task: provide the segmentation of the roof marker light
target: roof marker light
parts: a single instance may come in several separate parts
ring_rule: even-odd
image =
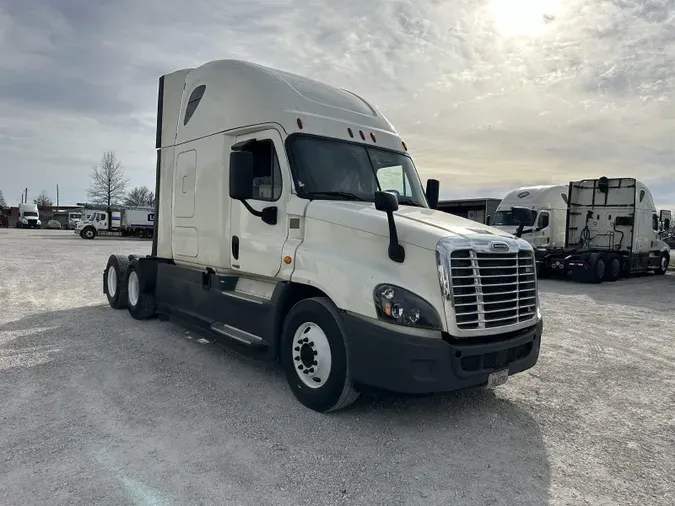
[[[303,124],[301,119],[299,118],[297,118],[297,124],[300,129],[303,129]]]
[[[362,139],[363,140],[365,140],[365,133],[364,135],[363,131],[360,130],[359,132]]]
[[[402,145],[405,151],[407,151],[408,150],[407,145],[405,142],[402,142]]]
[[[354,136],[353,132],[351,128],[348,128],[348,133],[351,138],[355,137]]]
[[[376,138],[374,134],[371,131],[370,136],[373,142],[376,142]]]

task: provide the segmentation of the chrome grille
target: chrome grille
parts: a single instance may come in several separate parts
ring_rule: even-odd
[[[536,281],[534,257],[532,251],[520,251],[513,253],[497,253],[477,252],[470,249],[454,250],[450,255],[451,299],[455,312],[457,327],[463,330],[492,328],[511,325],[533,319],[536,314]]]

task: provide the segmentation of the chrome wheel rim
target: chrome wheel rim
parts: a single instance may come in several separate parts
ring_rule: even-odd
[[[323,330],[316,324],[312,322],[306,322],[298,327],[293,337],[292,348],[293,364],[297,374],[303,383],[309,388],[316,389],[324,385],[329,378],[332,366],[332,357],[330,345],[327,337]]]
[[[132,271],[129,276],[128,285],[128,299],[130,304],[135,307],[138,303],[139,297],[139,279],[137,273],[134,271]]]
[[[111,297],[115,297],[116,293],[117,277],[116,269],[111,265],[108,270],[107,277],[107,283],[108,293]]]

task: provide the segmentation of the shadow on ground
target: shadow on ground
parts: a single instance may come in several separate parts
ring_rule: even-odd
[[[157,320],[137,322],[122,311],[96,306],[40,314],[0,325],[0,402],[3,406],[0,440],[0,493],[20,503],[75,501],[89,503],[168,503],[315,504],[523,504],[547,505],[551,480],[549,460],[541,431],[531,412],[534,405],[518,404],[500,397],[500,391],[476,391],[419,397],[391,396],[365,396],[347,410],[327,415],[306,410],[291,395],[281,370],[199,342],[179,327]]]

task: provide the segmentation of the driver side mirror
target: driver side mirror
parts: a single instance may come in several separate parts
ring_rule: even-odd
[[[489,214],[486,218],[486,222],[485,224],[489,226],[491,222],[492,218]]]
[[[440,184],[439,180],[433,179],[428,179],[426,185],[426,189],[425,193],[430,209],[437,209],[438,205]]]
[[[377,191],[374,196],[375,198],[375,206],[378,211],[382,211],[386,213],[392,213],[398,210],[398,199],[395,193],[388,191]]]
[[[244,201],[253,198],[253,153],[246,151],[232,151],[230,155],[229,195],[232,199]]]
[[[665,219],[664,222],[664,229],[666,232],[669,231],[671,226],[670,219]]]

